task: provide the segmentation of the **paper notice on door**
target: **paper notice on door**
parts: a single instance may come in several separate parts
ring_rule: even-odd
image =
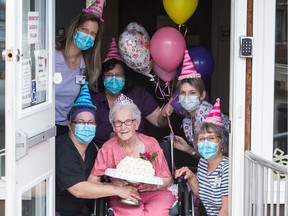
[[[25,104],[30,103],[31,103],[31,72],[32,62],[30,58],[28,59],[24,59],[22,60],[21,79],[22,77],[21,82],[22,82],[21,89],[22,97],[21,95],[22,101],[22,106],[23,108]]]
[[[34,51],[35,57],[35,75],[37,87],[37,92],[40,91],[47,91],[47,83],[48,65],[48,51],[46,50],[36,50]]]
[[[28,44],[34,44],[39,43],[39,12],[33,12],[29,11],[28,14]]]

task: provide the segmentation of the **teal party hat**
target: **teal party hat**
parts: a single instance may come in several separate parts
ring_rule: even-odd
[[[86,81],[83,86],[78,97],[74,103],[73,103],[72,107],[85,107],[90,108],[94,110],[96,110],[96,106],[93,105],[92,102],[88,86],[88,82]]]

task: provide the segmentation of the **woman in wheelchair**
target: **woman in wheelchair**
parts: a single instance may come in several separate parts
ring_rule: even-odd
[[[103,145],[99,151],[93,168],[89,177],[88,181],[95,182],[100,181],[100,177],[104,175],[106,168],[116,168],[119,162],[127,156],[139,158],[140,154],[145,152],[152,153],[157,152],[158,154],[152,163],[152,165],[155,170],[155,176],[163,178],[163,185],[157,185],[141,183],[134,184],[140,194],[139,205],[131,205],[120,202],[119,197],[111,197],[109,201],[109,205],[113,210],[115,216],[143,215],[148,216],[152,216],[159,215],[168,216],[171,208],[176,199],[174,195],[167,189],[172,183],[172,177],[166,160],[164,156],[163,151],[156,139],[137,132],[141,119],[141,112],[131,99],[122,94],[116,100],[114,106],[110,109],[109,116],[109,120],[116,135],[106,142]],[[113,178],[111,178],[111,184],[124,186],[130,184],[127,181]],[[131,196],[129,199],[134,200],[139,198]]]
[[[132,186],[124,187],[103,184],[99,182],[98,185],[93,184],[87,181],[94,163],[96,156],[96,148],[91,141],[95,135],[96,126],[95,117],[95,111],[96,107],[92,104],[88,88],[88,82],[86,82],[81,91],[69,114],[68,120],[69,132],[56,136],[56,216],[86,216],[91,215],[94,201],[94,199],[101,197],[114,196],[119,196],[123,198],[128,198],[132,196],[136,199],[140,198],[138,191]]]
[[[213,215],[224,216],[228,215],[228,186],[229,164],[228,156],[226,157],[228,147],[227,142],[227,132],[224,127],[221,120],[220,103],[219,105],[220,99],[217,99],[216,103],[211,111],[205,120],[195,128],[195,134],[194,145],[199,154],[202,156],[199,162],[196,175],[187,167],[183,167],[175,171],[175,178],[183,175],[188,182],[193,194],[199,197],[203,204],[208,215],[211,216]],[[187,143],[182,139],[175,139],[175,145],[182,149],[189,148]]]

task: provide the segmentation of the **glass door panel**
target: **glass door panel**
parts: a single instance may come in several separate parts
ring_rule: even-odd
[[[274,136],[273,157],[274,161],[284,165],[288,165],[287,140],[288,140],[287,121],[287,103],[288,69],[287,54],[288,50],[287,17],[287,6],[288,8],[287,0],[276,0],[276,14],[275,37],[275,72],[274,107]]]

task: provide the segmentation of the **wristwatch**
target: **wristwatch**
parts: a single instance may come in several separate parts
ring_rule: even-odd
[[[195,155],[196,154],[196,150],[192,147],[192,155]]]

